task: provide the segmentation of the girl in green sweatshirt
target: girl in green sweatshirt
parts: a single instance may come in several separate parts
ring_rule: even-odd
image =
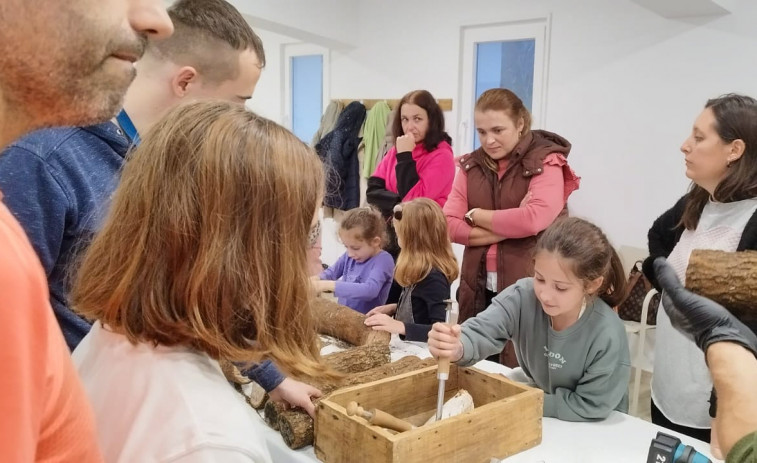
[[[462,324],[449,327],[440,323],[435,324],[429,336],[429,348],[434,357],[447,357],[463,366],[471,365],[500,351],[508,339],[513,341],[519,362],[524,371],[544,392],[544,416],[570,421],[589,421],[605,419],[614,409],[626,413],[628,402],[627,390],[630,374],[630,355],[623,323],[612,309],[622,298],[626,284],[620,259],[602,231],[593,224],[579,218],[566,218],[556,222],[543,233],[536,246],[534,261],[534,277],[520,280],[497,295],[487,309]]]

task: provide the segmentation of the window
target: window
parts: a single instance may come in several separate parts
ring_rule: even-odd
[[[485,91],[492,88],[506,88],[511,90],[519,96],[528,110],[532,111],[535,39],[525,39],[509,41],[483,42],[476,44],[475,101]],[[474,145],[472,149],[477,149],[480,145],[479,140],[475,133],[475,128],[472,128]]]
[[[480,146],[473,121],[473,109],[477,98],[487,89],[500,87],[509,89],[519,96],[531,113],[533,121],[532,128],[543,127],[545,111],[549,18],[543,18],[496,25],[466,27],[462,29],[462,82],[458,137],[457,141],[463,152],[469,152]]]
[[[323,91],[323,76],[322,72],[323,58],[321,54],[291,57],[291,81],[292,105],[291,109],[292,119],[292,132],[308,144],[317,130],[323,109],[322,105],[323,101],[322,95]]]
[[[325,90],[328,79],[328,51],[319,47],[299,44],[284,45],[285,70],[284,75],[285,92],[284,105],[284,124],[299,138],[306,143],[310,143],[320,123],[320,119],[329,96]]]

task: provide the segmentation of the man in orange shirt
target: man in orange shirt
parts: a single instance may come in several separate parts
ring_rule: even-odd
[[[86,125],[112,118],[122,104],[122,97],[135,75],[133,64],[142,54],[147,40],[168,37],[172,32],[172,26],[161,0],[1,0],[0,5],[0,150],[16,138],[35,129],[57,125]],[[51,308],[44,273],[37,257],[18,223],[4,205],[0,205],[0,363],[4,371],[0,379],[0,462],[98,462],[102,460],[96,442],[94,420]]]

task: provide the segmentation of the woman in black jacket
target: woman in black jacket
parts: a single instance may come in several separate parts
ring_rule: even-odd
[[[691,251],[695,249],[709,249],[727,251],[739,251],[757,248],[757,101],[749,97],[730,94],[709,101],[695,122],[692,132],[680,148],[685,156],[687,177],[693,181],[691,190],[653,223],[648,235],[650,258],[645,261],[644,272],[653,284],[658,287],[651,263],[655,257],[665,256],[683,282]],[[709,442],[715,406],[709,407],[707,402],[712,386],[703,356],[695,344],[673,329],[665,311],[658,312],[654,374],[652,382],[652,419],[654,423]],[[717,444],[713,441],[713,452],[717,451]]]

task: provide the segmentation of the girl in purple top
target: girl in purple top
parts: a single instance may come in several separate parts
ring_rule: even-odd
[[[362,313],[366,313],[376,306],[385,304],[392,280],[394,261],[390,254],[381,249],[386,242],[386,224],[379,212],[366,207],[349,210],[343,217],[338,234],[347,251],[339,258],[335,264],[322,272],[314,281],[316,290],[320,292],[333,291],[337,297],[340,304],[350,307]]]

